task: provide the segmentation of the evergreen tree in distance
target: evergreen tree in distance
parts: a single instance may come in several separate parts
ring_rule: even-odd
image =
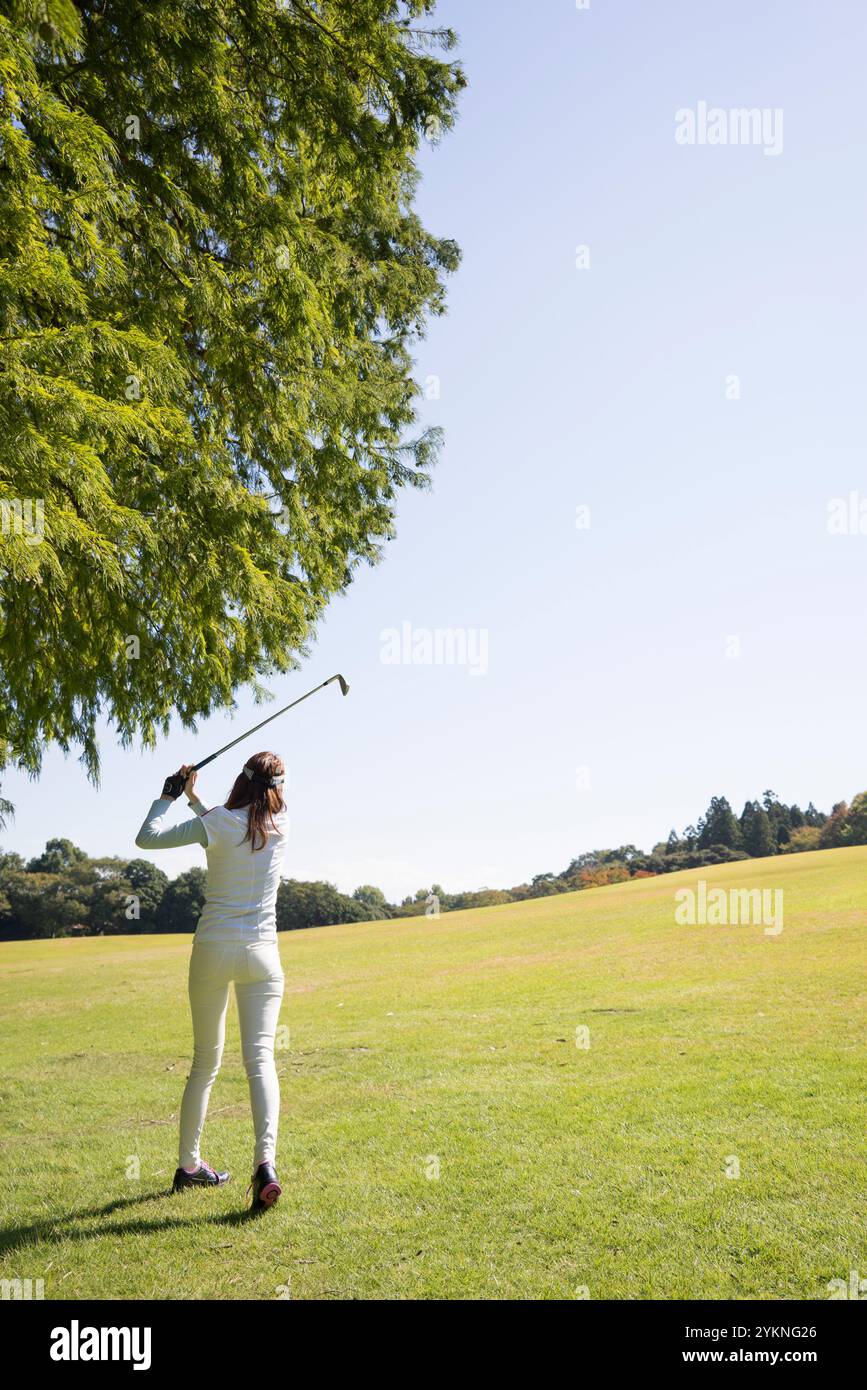
[[[715,845],[720,845],[735,849],[741,848],[741,828],[726,797],[713,797],[700,826],[697,842],[699,849],[705,849]]]
[[[745,803],[740,822],[743,847],[751,857],[766,857],[776,853],[777,846],[771,822],[766,809],[757,801]]]

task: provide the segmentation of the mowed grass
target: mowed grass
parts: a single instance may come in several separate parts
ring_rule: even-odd
[[[783,888],[785,930],[769,937],[760,926],[677,926],[673,893],[699,880],[692,872],[504,907],[422,919],[321,929],[280,937],[287,987],[281,1018],[291,1036],[277,1054],[282,1090],[280,1162],[284,1199],[258,1222],[243,1217],[253,1144],[233,1000],[222,1072],[214,1088],[203,1153],[235,1174],[222,1190],[166,1196],[176,1161],[176,1123],[192,1045],[185,987],[190,938],[132,937],[2,944],[0,948],[3,1031],[2,1278],[44,1278],[45,1298],[772,1298],[827,1298],[830,1280],[867,1277],[864,1008],[867,847],[727,865],[702,874],[712,886]]]

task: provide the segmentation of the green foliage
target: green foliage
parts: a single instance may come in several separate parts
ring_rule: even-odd
[[[160,930],[167,932],[191,932],[195,929],[205,901],[207,875],[204,869],[196,867],[179,875],[167,884],[160,906]]]
[[[339,923],[369,920],[371,915],[363,903],[340,893],[332,884],[325,882],[302,882],[294,879],[281,882],[278,890],[276,908],[277,931],[286,931]]]
[[[742,848],[741,828],[726,797],[714,797],[700,825],[697,844],[700,849],[707,849],[720,845],[732,849]]]
[[[785,853],[798,853],[812,851],[821,848],[820,842],[822,832],[819,826],[802,825],[791,833],[789,840],[783,848]]]
[[[500,905],[679,871],[710,868],[717,864],[826,847],[867,843],[867,794],[854,798],[851,808],[841,801],[828,818],[810,803],[805,813],[784,805],[767,792],[763,802],[747,802],[738,827],[740,848],[717,842],[700,848],[700,831],[689,827],[679,839],[674,831],[648,855],[632,844],[581,853],[561,873],[545,872],[509,889],[484,889],[449,893],[438,883],[420,889],[395,906],[376,885],[360,885],[349,897],[327,882],[281,881],[276,897],[277,932],[344,923],[433,915],[435,907],[441,912]],[[25,865],[19,854],[0,854],[0,936],[19,937],[66,935],[75,930],[98,934],[135,933],[141,931],[193,933],[205,900],[207,875],[197,867],[171,880],[148,860],[91,859],[67,839],[51,839],[42,854]],[[713,798],[707,814],[698,822],[702,830],[714,823],[729,833],[731,808],[725,798]],[[793,828],[778,847],[773,823]]]
[[[764,807],[757,801],[745,803],[741,818],[741,831],[744,850],[752,857],[764,857],[776,853],[777,845],[770,817]]]
[[[419,143],[451,127],[463,79],[457,65],[434,55],[454,46],[450,30],[427,32],[415,23],[432,8],[426,0],[217,0],[130,5],[120,0],[4,0],[0,13],[0,499],[45,510],[9,520],[0,537],[0,661],[3,667],[1,760],[38,772],[45,743],[79,747],[91,777],[99,773],[94,721],[102,710],[125,743],[152,744],[175,710],[185,724],[231,703],[238,686],[292,668],[327,600],[347,585],[357,564],[375,561],[392,530],[396,492],[425,484],[438,440],[435,432],[408,438],[417,418],[411,347],[430,315],[442,312],[444,275],[459,262],[456,246],[426,230],[413,210]]]
[[[843,801],[833,805],[831,813],[821,831],[820,844],[821,848],[832,848],[842,846],[845,842],[846,827],[849,809],[847,803]]]
[[[862,792],[855,797],[849,807],[843,832],[843,843],[847,845],[867,844],[867,792]]]
[[[129,884],[131,893],[137,897],[139,910],[138,928],[143,931],[156,929],[159,924],[159,912],[169,879],[163,871],[148,861],[141,859],[129,861],[126,867],[125,878]]]
[[[512,891],[485,888],[474,892],[469,892],[452,895],[446,895],[448,910],[456,910],[501,905],[515,900]],[[440,906],[443,911],[443,902],[440,896]]]
[[[52,841],[46,848],[46,854],[25,867],[19,855],[12,854],[0,856],[0,925],[4,935],[35,938],[67,935],[76,928],[86,929],[97,875],[95,868],[79,850],[75,852],[82,857],[63,861],[59,855],[55,859],[52,847],[69,841]],[[47,871],[37,866],[46,861],[58,864],[56,871]]]
[[[43,854],[30,860],[27,866],[28,872],[37,873],[57,874],[73,870],[77,866],[83,864],[87,858],[85,852],[78,848],[68,838],[57,838],[47,841]]]
[[[130,899],[133,892],[131,885],[124,877],[117,874],[100,879],[95,885],[90,900],[88,918],[89,933],[100,935],[125,934],[138,932],[140,925],[133,917],[129,917]]]
[[[162,870],[146,860],[91,859],[68,840],[50,840],[44,852],[26,865],[18,854],[0,854],[0,936],[6,939],[65,936],[75,932],[97,935],[135,934],[141,932],[194,933],[205,900],[207,873],[198,866],[170,880]],[[277,902],[277,926],[280,931],[338,923],[388,918],[396,913],[379,889],[366,884],[348,898],[329,883],[291,881],[280,883]]]
[[[385,919],[393,915],[393,910],[388,903],[384,893],[378,887],[371,885],[361,885],[353,892],[352,898],[364,908],[366,920],[378,920]]]

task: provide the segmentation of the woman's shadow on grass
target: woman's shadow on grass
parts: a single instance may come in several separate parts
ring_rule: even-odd
[[[239,1227],[256,1220],[260,1214],[249,1209],[211,1214],[199,1210],[187,1217],[180,1217],[181,1203],[189,1199],[189,1194],[173,1194],[166,1189],[112,1201],[104,1206],[95,1206],[24,1226],[9,1226],[0,1231],[0,1255],[6,1255],[36,1243],[58,1243],[95,1239],[102,1235],[139,1234],[186,1226],[212,1225],[216,1226]],[[96,1220],[171,1196],[180,1197],[180,1202],[162,1219],[129,1220],[104,1226],[93,1226],[87,1229],[75,1229],[75,1222]]]

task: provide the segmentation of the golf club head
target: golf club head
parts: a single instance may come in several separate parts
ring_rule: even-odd
[[[330,679],[334,680],[335,679],[339,682],[342,694],[345,698],[349,690],[348,684],[342,675],[338,674]]]

